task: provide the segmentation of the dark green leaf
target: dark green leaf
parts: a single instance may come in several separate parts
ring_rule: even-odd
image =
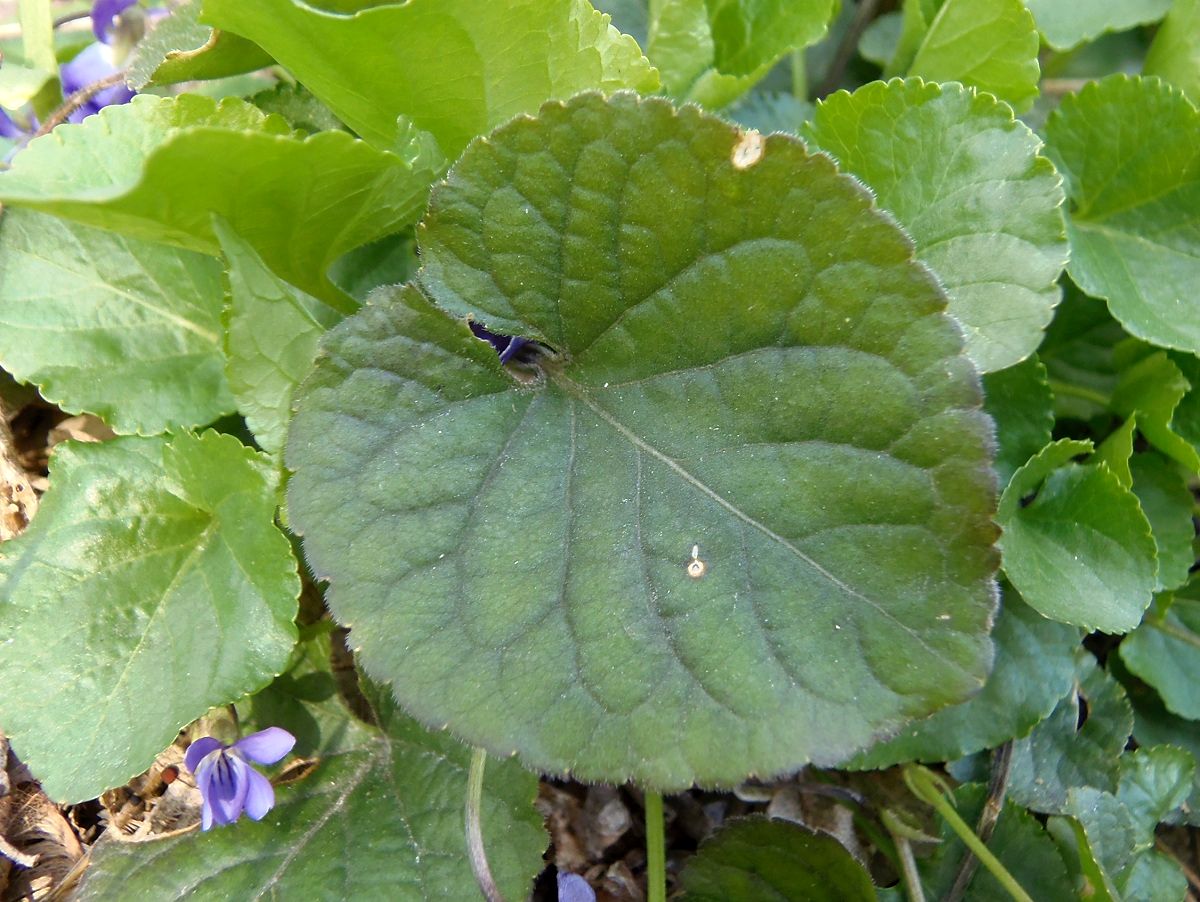
[[[1104,464],[1086,465],[1071,463],[1072,458],[1091,451],[1091,442],[1062,440],[1049,445],[1016,472],[1001,498],[997,519],[1003,530],[1000,542],[1005,573],[1024,599],[1043,615],[1071,624],[1113,633],[1124,633],[1136,627],[1150,602],[1156,582],[1156,550],[1148,522],[1136,498]]]
[[[369,672],[388,681],[411,712],[504,753],[517,750],[531,766],[618,782],[631,774],[654,786],[675,787],[787,770],[808,759],[841,760],[880,733],[978,691],[990,663],[989,627],[994,604],[990,466],[978,387],[933,281],[911,258],[909,244],[855,183],[790,137],[766,137],[752,166],[738,130],[697,110],[622,94],[547,105],[537,119],[520,119],[470,149],[435,196],[422,233],[422,285],[451,316],[436,310],[415,288],[383,295],[328,334],[315,374],[299,391],[289,443],[289,508],[316,574],[331,578],[330,607],[354,632]],[[543,339],[558,351],[516,380],[465,327],[467,315],[500,332]]]
[[[1130,810],[1114,794],[1089,786],[1069,788],[1064,813],[1074,818],[1081,824],[1087,837],[1089,850],[1098,864],[1110,879],[1116,878],[1132,861],[1139,848],[1140,829]]]
[[[985,375],[986,410],[996,423],[997,453],[995,465],[1000,486],[1006,486],[1016,471],[1050,442],[1054,418],[1053,408],[1054,398],[1048,383],[1046,367],[1034,356],[1014,366]]]
[[[1153,846],[1156,827],[1184,803],[1191,791],[1196,774],[1196,764],[1192,755],[1185,750],[1167,745],[1140,748],[1121,756],[1121,775],[1117,798],[1124,804],[1137,828],[1137,846],[1139,853]]]
[[[208,431],[198,438],[186,433],[164,438],[124,438],[101,444],[66,444],[55,449],[49,491],[34,522],[21,537],[0,546],[5,579],[0,596],[0,630],[20,653],[0,655],[0,718],[20,754],[54,799],[87,800],[143,770],[180,729],[214,705],[228,703],[267,684],[285,665],[297,637],[293,621],[299,584],[290,544],[274,525],[275,474],[265,460],[230,437]]]
[[[1200,317],[1194,316],[1194,286],[1200,283],[1200,143],[1194,139],[1200,128],[1200,114],[1182,93],[1158,79],[1113,75],[1066,96],[1046,124],[1047,151],[1067,178],[1073,209],[1068,219],[1071,276],[1087,294],[1106,299],[1114,316],[1134,335],[1164,347],[1200,352]]]
[[[1005,801],[987,847],[1016,880],[1040,902],[1065,902],[1076,899],[1064,862],[1054,843],[1030,814],[1011,802]],[[942,842],[931,857],[920,862],[924,888],[929,900],[944,899],[953,884],[967,849],[949,825],[942,822]],[[964,897],[967,902],[987,902],[1009,898],[1009,894],[986,868],[978,867]],[[987,794],[983,786],[968,784],[957,789],[954,795],[955,809],[972,828],[978,820]]]
[[[679,878],[685,902],[722,902],[733,899],[764,899],[801,902],[873,902],[875,890],[870,878],[855,858],[832,836],[810,831],[791,821],[758,817],[732,819],[702,844],[698,852],[688,860]]]
[[[1150,851],[1138,856],[1131,867],[1118,878],[1118,887],[1124,899],[1140,902],[1176,902],[1187,897],[1188,881],[1178,862],[1170,856],[1156,851]]]
[[[965,703],[943,709],[925,720],[909,726],[894,738],[877,745],[845,765],[856,768],[881,768],[908,761],[950,761],[1028,734],[1035,724],[1046,718],[1074,683],[1074,652],[1080,640],[1079,630],[1044,618],[1023,603],[1015,592],[1008,588],[992,637],[996,645],[996,662],[984,690]]]
[[[92,412],[119,432],[150,434],[202,425],[234,409],[234,401],[222,370],[220,309],[223,294],[218,263],[204,255],[127,238],[26,210],[9,209],[0,221],[0,363],[19,379],[38,385],[43,397],[72,412]]]
[[[1119,760],[1132,729],[1132,709],[1122,687],[1099,667],[1087,652],[1079,650],[1077,660],[1077,684],[1045,721],[1036,726],[1029,737],[1015,742],[1009,795],[1013,800],[1036,811],[1048,813],[1065,813],[1069,810],[1068,793],[1074,787],[1091,787],[1113,793],[1117,792],[1119,777]],[[1086,715],[1081,724],[1081,702],[1085,704]]]
[[[1133,480],[1133,489],[1151,525],[1158,553],[1158,567],[1157,590],[1178,588],[1187,581],[1190,569],[1197,562],[1193,546],[1195,531],[1193,520],[1195,500],[1178,468],[1157,454],[1135,454],[1130,461]]]
[[[838,159],[840,166],[862,179],[876,192],[880,205],[896,215],[914,238],[918,257],[938,274],[950,295],[950,311],[965,328],[967,352],[981,371],[1000,370],[1021,361],[1037,348],[1060,295],[1057,280],[1066,261],[1061,180],[1048,159],[1039,155],[1040,141],[1027,127],[1013,118],[1011,107],[959,85],[924,84],[919,78],[867,84],[850,95],[842,91],[822,101],[803,136]]]
[[[1039,356],[1047,368],[1057,416],[1085,420],[1100,415],[1107,417],[1110,398],[1117,382],[1117,366],[1114,360],[1114,347],[1128,339],[1127,334],[1110,315],[1104,302],[1083,295],[1069,280],[1065,280],[1064,297],[1046,334]]]
[[[446,159],[455,159],[470,140],[521,113],[532,113],[543,101],[591,89],[610,91],[623,88],[654,91],[659,78],[630,37],[621,34],[585,0],[512,0],[503,4],[461,0],[376,6],[353,15],[334,15],[297,0],[204,0],[204,20],[258,42],[362,137],[385,149],[395,147],[398,116],[435,136]]]

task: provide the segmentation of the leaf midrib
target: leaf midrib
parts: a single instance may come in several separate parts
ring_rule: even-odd
[[[940,650],[930,645],[918,632],[898,618],[883,606],[839,578],[789,540],[739,508],[671,458],[644,440],[595,401],[584,388],[560,372],[548,374],[548,379],[570,397],[581,403],[638,449],[663,464],[687,483],[712,500],[739,520],[757,530],[784,548],[819,574],[838,590],[863,602],[900,628],[932,656],[967,677],[973,682],[982,685],[983,680],[943,654]]]

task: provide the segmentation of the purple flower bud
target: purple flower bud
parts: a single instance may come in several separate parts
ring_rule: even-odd
[[[185,763],[192,772],[202,798],[202,829],[208,831],[213,824],[224,825],[235,822],[244,811],[252,820],[261,820],[274,805],[274,791],[268,779],[249,766],[246,759],[262,765],[274,764],[290,752],[296,741],[293,735],[279,727],[271,727],[240,739],[233,746],[225,746],[213,737],[204,737],[193,742],[186,751]]]
[[[503,365],[514,357],[523,347],[529,343],[527,339],[521,337],[501,335],[490,331],[471,320],[469,326],[474,335],[482,340],[489,342],[496,350]]]
[[[557,875],[558,893],[558,902],[595,902],[596,894],[587,881],[582,877],[576,874],[559,871]]]
[[[113,30],[116,17],[127,8],[135,4],[138,0],[97,0],[93,4],[91,14],[93,31],[98,41],[107,44],[109,40],[109,33]]]

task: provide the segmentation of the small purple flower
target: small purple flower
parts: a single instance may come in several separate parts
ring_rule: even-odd
[[[91,14],[93,31],[98,41],[105,44],[109,43],[109,35],[113,31],[116,17],[126,9],[135,4],[138,0],[97,0],[93,4]]]
[[[244,811],[252,820],[261,820],[274,805],[275,797],[271,782],[247,764],[247,759],[262,765],[274,764],[290,752],[296,740],[292,734],[278,727],[271,727],[242,738],[230,747],[211,737],[204,737],[193,742],[186,751],[185,762],[193,774],[202,798],[202,829],[207,832],[213,824],[224,825],[235,822]]]
[[[69,62],[62,65],[60,71],[63,95],[69,97],[77,91],[118,72],[112,48],[106,44],[94,43],[84,48]],[[96,93],[70,115],[69,121],[77,122],[107,106],[127,103],[136,93],[122,83]]]
[[[558,902],[595,902],[596,894],[588,882],[581,875],[560,871],[557,875]]]

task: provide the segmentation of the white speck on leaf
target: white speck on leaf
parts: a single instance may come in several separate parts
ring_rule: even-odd
[[[765,147],[765,138],[757,131],[751,130],[744,133],[732,151],[731,162],[736,169],[743,170],[755,165],[762,158]]]

